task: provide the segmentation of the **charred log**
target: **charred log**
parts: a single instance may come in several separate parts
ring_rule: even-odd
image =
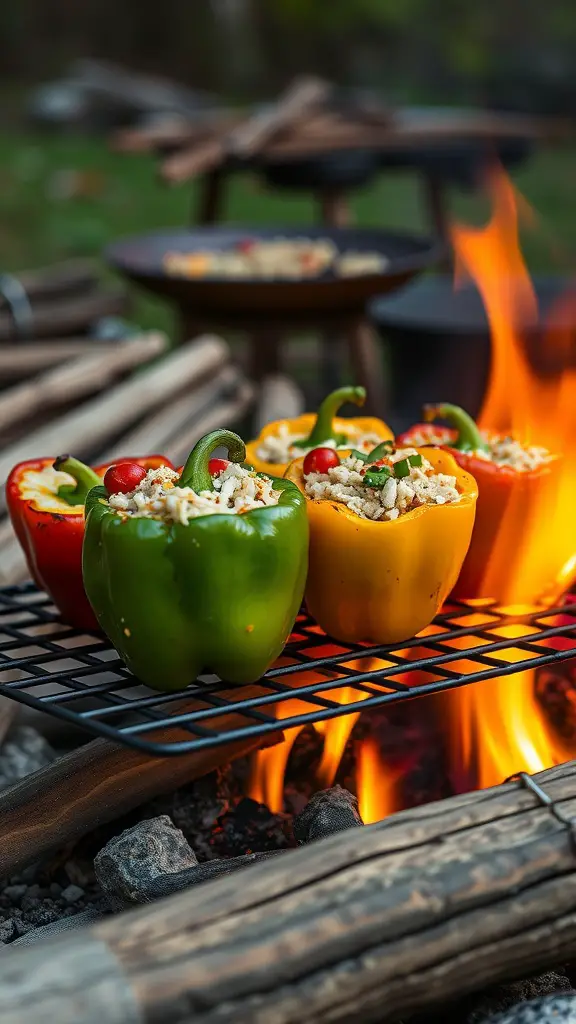
[[[305,1024],[397,1021],[494,985],[554,967],[576,958],[576,857],[569,829],[518,782],[491,788],[394,815],[378,825],[351,829],[247,869],[240,881],[233,874],[124,915],[112,917],[51,944],[12,952],[0,961],[0,1023],[33,1024],[42,1013],[63,1022],[77,1020],[80,1004],[86,1021],[147,1022],[242,1024],[287,1024],[297,1019]],[[576,762],[537,775],[558,809],[570,819],[576,812]]]

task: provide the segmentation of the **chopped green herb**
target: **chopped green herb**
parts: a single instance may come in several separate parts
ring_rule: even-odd
[[[422,456],[419,454],[413,454],[408,457],[408,460],[411,466],[416,467],[420,467],[422,464]]]
[[[379,488],[383,487],[392,474],[389,467],[385,466],[369,468],[365,473],[364,480],[367,486],[374,488]]]
[[[375,447],[366,457],[366,461],[371,463],[389,455],[394,448],[394,442],[391,440],[386,440]]]
[[[399,479],[409,476],[410,472],[410,465],[409,460],[410,459],[406,458],[394,463],[393,467],[395,476]]]
[[[358,460],[362,461],[364,463],[368,460],[368,456],[355,449],[351,449],[350,455]]]

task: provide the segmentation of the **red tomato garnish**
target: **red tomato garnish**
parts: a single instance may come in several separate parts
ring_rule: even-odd
[[[256,244],[254,240],[249,239],[245,239],[238,242],[236,247],[238,251],[242,253],[247,254],[253,250]]]
[[[330,469],[340,464],[340,460],[337,453],[334,449],[326,447],[319,447],[312,450],[305,456],[303,464],[303,471],[305,475],[312,473],[325,473]]]
[[[110,467],[107,471],[104,477],[104,484],[109,494],[120,493],[127,493],[135,489],[144,478],[147,472],[144,468],[136,463],[130,462],[121,462]]]
[[[216,476],[223,472],[230,464],[230,462],[224,459],[214,458],[209,461],[209,471],[211,476]]]

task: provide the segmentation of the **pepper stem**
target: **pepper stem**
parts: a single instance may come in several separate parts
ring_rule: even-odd
[[[457,431],[457,438],[450,446],[461,451],[488,451],[489,447],[482,436],[475,421],[460,407],[447,403],[424,405],[423,417],[425,422],[432,422],[436,419],[447,420]]]
[[[218,447],[227,448],[231,461],[242,463],[245,459],[246,451],[244,443],[238,435],[228,430],[222,429],[210,432],[198,441],[189,456],[176,486],[183,487],[190,487],[197,493],[206,490],[214,490],[213,481],[209,469],[209,461],[212,454]]]
[[[307,448],[315,447],[329,440],[335,441],[338,446],[347,441],[347,435],[335,432],[333,420],[340,407],[346,402],[350,402],[358,406],[362,406],[366,398],[366,392],[364,387],[347,386],[335,390],[326,397],[319,407],[315,424],[309,436],[293,443],[298,447]]]
[[[93,487],[101,484],[101,479],[91,468],[69,455],[62,455],[57,457],[53,464],[54,469],[65,472],[74,478],[76,485],[66,484],[59,486],[57,496],[72,506],[84,504],[88,493]]]

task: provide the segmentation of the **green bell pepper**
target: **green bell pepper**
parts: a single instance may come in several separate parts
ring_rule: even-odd
[[[278,504],[239,514],[205,514],[184,524],[122,514],[110,508],[106,488],[97,485],[87,495],[83,555],[84,587],[99,623],[133,674],[155,690],[179,690],[193,682],[201,671],[211,671],[227,682],[243,684],[256,681],[280,654],[290,634],[303,597],[307,571],[308,527],[305,498],[294,484],[286,480],[273,478],[274,489],[282,492]],[[211,453],[220,445],[227,448],[232,461],[244,462],[244,442],[231,431],[217,430],[203,437],[192,450],[176,486],[191,487],[196,493],[214,488],[208,465]]]

